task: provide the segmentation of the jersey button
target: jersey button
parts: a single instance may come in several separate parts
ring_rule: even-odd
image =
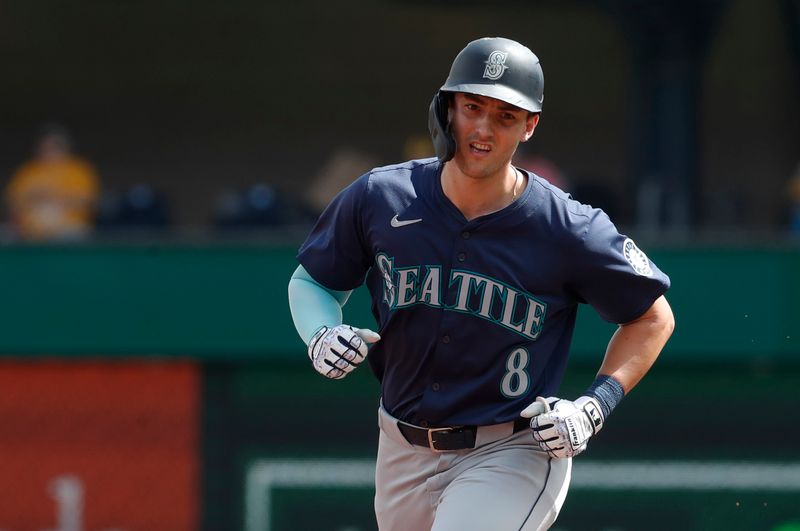
[[[466,253],[459,253],[457,257],[458,261],[460,262],[464,262],[466,258]]]
[[[466,240],[470,238],[471,234],[467,231],[463,231],[461,234],[461,237]]]
[[[420,427],[427,428],[429,424],[426,420],[421,420],[419,423],[419,425]]]
[[[448,335],[444,335],[442,338],[442,342],[447,343],[451,342],[450,341],[450,336]]]
[[[432,386],[432,390],[435,392],[439,391],[440,387],[441,386],[437,383],[433,383]]]

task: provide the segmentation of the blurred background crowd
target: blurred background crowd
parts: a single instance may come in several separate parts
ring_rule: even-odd
[[[507,0],[489,9],[472,2],[394,1],[306,2],[280,7],[243,0],[231,3],[197,2],[190,6],[144,2],[7,2],[0,13],[3,72],[0,164],[6,240],[76,240],[104,234],[222,234],[251,229],[308,225],[337,190],[371,167],[432,154],[425,127],[428,101],[445,78],[451,60],[464,43],[479,35],[504,34],[526,43],[540,56],[545,74],[545,111],[535,137],[518,155],[518,163],[557,183],[579,199],[605,209],[621,225],[680,238],[735,232],[740,237],[772,237],[800,231],[800,24],[796,0],[704,0],[700,1],[610,0],[530,3]]]

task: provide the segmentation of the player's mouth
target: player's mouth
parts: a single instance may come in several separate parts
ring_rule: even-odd
[[[491,146],[487,144],[477,143],[474,142],[469,144],[470,151],[477,154],[485,154],[491,152]]]

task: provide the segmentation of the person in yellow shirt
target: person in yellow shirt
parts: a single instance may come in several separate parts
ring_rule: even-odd
[[[66,240],[83,238],[91,233],[94,225],[95,207],[99,197],[99,179],[91,164],[73,154],[70,135],[60,126],[49,126],[38,140],[35,158],[20,166],[11,179],[5,191],[5,198],[13,228],[19,237],[26,240]]]

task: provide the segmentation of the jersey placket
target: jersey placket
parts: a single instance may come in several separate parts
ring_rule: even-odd
[[[460,356],[464,355],[459,336],[459,328],[465,326],[463,313],[443,310],[439,324],[437,345],[434,357],[434,367],[420,404],[420,426],[428,427],[439,423],[430,421],[452,413],[449,409],[447,396],[452,393],[447,380],[443,375],[451,373],[453,364],[459,363]],[[453,243],[449,271],[462,270],[468,263],[471,249],[470,242],[475,228],[473,222],[469,222],[457,231]],[[443,299],[445,306],[451,308],[455,306],[462,288],[456,283],[447,282],[443,287]]]

